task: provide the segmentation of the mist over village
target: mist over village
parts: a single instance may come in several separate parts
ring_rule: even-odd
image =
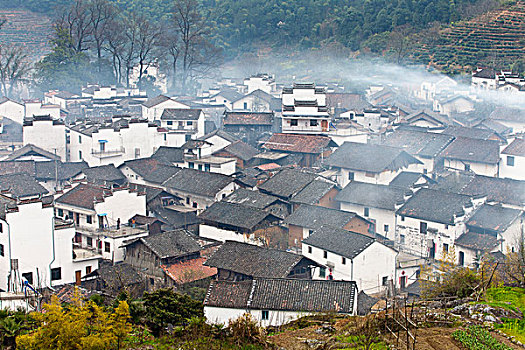
[[[0,349],[251,349],[353,349],[496,350],[523,349],[525,336],[525,0],[287,0],[0,0]]]

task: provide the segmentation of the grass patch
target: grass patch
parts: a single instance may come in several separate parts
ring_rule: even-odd
[[[360,335],[349,335],[345,336],[343,335],[339,335],[334,338],[339,342],[338,346],[345,346],[350,345],[350,347],[344,347],[343,350],[358,349],[363,348],[364,342],[365,337]],[[375,342],[370,346],[369,350],[384,350],[389,349],[385,342],[379,341],[380,342]]]
[[[507,309],[513,311],[521,311],[525,310],[525,289],[521,288],[513,287],[498,287],[488,289],[486,293],[486,300],[488,305],[495,307],[499,307]]]

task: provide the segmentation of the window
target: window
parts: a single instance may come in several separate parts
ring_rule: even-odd
[[[388,276],[384,276],[383,278],[382,276],[382,286],[386,286],[388,282]]]
[[[2,244],[0,244],[0,256],[5,256],[4,245]]]
[[[355,173],[353,172],[349,172],[348,175],[348,180],[350,181],[354,181],[355,177]]]
[[[465,170],[466,171],[470,171],[471,169],[471,168],[470,164],[464,164]]]
[[[82,160],[83,159],[82,156],[82,151],[79,150],[79,159]]]
[[[389,226],[390,225],[386,224],[384,226],[384,232],[387,233],[389,232]]]
[[[86,275],[91,273],[92,269],[92,267],[91,266],[87,266],[86,269]]]
[[[318,126],[318,120],[313,119],[311,120],[310,121],[310,126]]]
[[[425,222],[420,222],[420,233],[425,234],[427,233],[427,223]]]
[[[243,105],[243,109],[246,110],[248,109],[248,105],[247,102],[244,102]]]
[[[59,267],[57,268],[55,268],[51,269],[51,280],[53,281],[60,280],[61,278],[61,268]]]
[[[211,168],[210,164],[204,164],[204,171],[209,172],[210,172]]]
[[[33,283],[33,276],[32,272],[28,272],[30,273],[24,273],[23,272],[22,277],[28,281],[28,283],[32,285]]]
[[[82,142],[82,138],[80,134],[78,138],[78,143],[81,144]]]
[[[400,244],[403,245],[405,244],[405,235],[400,235]]]
[[[323,258],[325,258],[326,260],[327,256],[327,251],[323,251]]]
[[[403,216],[401,216],[401,221],[405,221],[405,217]]]
[[[297,119],[293,119],[290,121],[290,125],[293,126],[298,126],[298,121]]]
[[[172,126],[173,125],[173,121],[167,121],[167,125]]]
[[[86,239],[86,243],[88,247],[92,247],[93,243],[93,241],[91,237],[87,237]]]
[[[191,140],[191,136],[193,135],[189,134],[186,134],[185,137],[185,141],[187,141]]]
[[[63,217],[64,214],[63,209],[59,209],[57,210],[57,214],[59,217]]]
[[[194,208],[198,208],[198,206],[197,202],[193,202],[192,207]]]
[[[165,142],[167,140],[167,136],[166,132],[163,136]]]
[[[364,210],[364,216],[367,217],[370,215],[370,209],[367,207],[365,207]]]
[[[140,148],[135,148],[135,158],[139,158],[140,156]]]
[[[312,254],[312,247],[309,246],[308,249],[308,253],[311,254]]]
[[[203,170],[202,164],[198,164],[198,170],[201,171]]]
[[[264,320],[268,320],[269,318],[269,311],[267,310],[262,310],[262,315],[261,319]]]
[[[3,223],[0,223],[0,233],[4,232],[3,231]]]
[[[92,224],[92,217],[91,215],[87,215],[86,217],[86,221],[88,224]]]
[[[313,234],[314,231],[310,229],[309,228],[308,233],[309,236]]]
[[[109,253],[110,251],[110,244],[109,242],[105,242],[104,245],[104,251]]]
[[[515,160],[514,156],[507,156],[507,166],[514,166],[515,164]]]
[[[345,265],[346,265],[346,258],[344,257],[342,257],[342,264]]]
[[[189,162],[188,165],[189,168],[194,169],[195,166],[193,162]]]
[[[448,253],[448,251],[449,245],[445,243],[443,243],[443,252]]]
[[[187,126],[192,126],[193,125],[193,121],[187,121]]]
[[[190,199],[188,196],[186,199],[186,204],[189,205],[190,203]]]
[[[326,277],[326,268],[322,267],[320,267],[319,276],[319,277],[323,278]]]

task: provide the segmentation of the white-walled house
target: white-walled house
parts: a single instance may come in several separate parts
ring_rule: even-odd
[[[352,181],[336,195],[335,200],[339,202],[341,210],[358,213],[375,224],[375,232],[393,240],[395,237],[395,225],[396,211],[404,202],[406,189],[393,186],[367,183],[355,181]]]
[[[233,178],[223,174],[201,171],[195,169],[183,168],[168,179],[161,186],[165,191],[183,199],[184,207],[196,210],[198,214],[214,203],[224,198],[239,187],[235,182]]]
[[[453,136],[446,134],[441,134],[425,131],[405,129],[400,127],[392,133],[386,135],[386,139],[381,144],[392,147],[396,147],[405,151],[423,163],[423,174],[430,173],[443,167],[443,160],[440,153],[454,140]]]
[[[61,109],[59,105],[51,104],[45,104],[38,100],[27,100],[24,105],[25,107],[25,111],[24,118],[30,118],[34,116],[46,115],[50,115],[54,119],[61,119]]]
[[[357,142],[344,142],[336,151],[327,158],[324,164],[338,171],[337,180],[340,186],[344,187],[351,181],[357,181],[380,184],[387,184],[402,171],[409,171],[422,172],[422,162],[400,149],[381,145],[356,143]]]
[[[6,117],[19,124],[22,126],[25,114],[25,110],[24,105],[16,101],[10,99],[6,97],[2,97],[0,100],[0,116]]]
[[[505,178],[509,178],[519,180],[525,180],[525,140],[521,138],[515,138],[501,153],[501,159],[499,165],[499,177]]]
[[[56,199],[56,217],[73,220],[76,232],[75,242],[83,248],[99,253],[103,258],[114,262],[123,261],[124,257],[124,250],[122,246],[124,241],[148,235],[147,229],[132,224],[128,221],[137,214],[146,215],[146,198],[144,194],[128,188],[105,188],[90,184],[80,184]]]
[[[158,95],[160,96],[153,97],[142,103],[142,118],[146,119],[150,121],[160,120],[161,117],[165,109],[169,108],[180,109],[189,109],[189,106],[174,99],[164,95]]]
[[[180,147],[187,141],[193,139],[197,139],[205,135],[205,117],[202,109],[176,108],[165,108],[160,118],[161,127],[168,130],[170,137],[177,137],[177,141],[175,144],[171,143],[170,146]]]
[[[145,120],[125,117],[114,117],[111,121],[94,123],[88,122],[82,122],[66,128],[69,133],[68,144],[68,150],[69,160],[74,162],[85,161],[91,166],[112,164],[118,166],[127,160],[149,157],[161,146],[171,146],[168,132]]]
[[[273,75],[265,74],[256,74],[244,80],[244,84],[247,88],[247,92],[248,94],[254,91],[259,90],[263,91],[269,94],[275,94],[277,91],[277,86]]]
[[[312,83],[294,83],[293,87],[289,88],[284,88],[282,94],[282,133],[304,133],[317,134],[329,132],[331,119],[326,104],[326,92],[324,88],[317,87]]]
[[[96,254],[86,254],[74,248],[72,240],[75,231],[70,222],[64,222],[55,218],[52,196],[44,197],[46,190],[28,175],[20,174],[0,176],[0,181],[3,193],[0,197],[1,208],[0,213],[0,277],[0,289],[8,291],[21,290],[22,279],[26,280],[34,287],[38,288],[55,286],[67,283],[80,282],[80,277],[98,268],[98,259],[101,257]],[[10,261],[16,261],[15,265],[11,266]]]
[[[463,266],[469,266],[473,267],[480,263],[480,259],[484,254],[496,252],[500,252],[505,254],[519,250],[519,241],[524,229],[523,216],[523,211],[521,210],[503,207],[500,205],[493,205],[483,204],[472,216],[466,223],[467,231],[456,240],[456,264]]]
[[[349,281],[330,281],[268,278],[257,278],[247,281],[235,282],[218,280],[211,282],[204,303],[204,314],[208,323],[221,324],[226,324],[231,320],[235,320],[248,312],[262,327],[273,326],[279,326],[304,316],[317,313],[328,312],[334,312],[342,314],[353,315],[357,313],[357,288],[355,282]]]
[[[414,255],[436,259],[442,259],[444,251],[446,254],[454,244],[455,240],[466,232],[466,223],[475,210],[485,201],[485,197],[475,197],[436,190],[432,189],[422,188],[415,193],[402,207],[397,210],[395,246],[400,250]]]
[[[58,155],[62,161],[67,161],[66,136],[66,127],[64,122],[58,119],[54,119],[49,115],[34,116],[26,118],[23,125],[23,145],[31,144],[35,145],[51,153]]]
[[[444,169],[464,171],[471,171],[479,175],[492,176],[497,177],[499,172],[498,166],[500,159],[500,149],[499,142],[491,140],[485,140],[463,137],[456,137],[443,151],[441,155],[444,159]]]
[[[239,98],[232,102],[232,110],[235,111],[267,112],[274,112],[281,111],[282,107],[281,103],[281,99],[277,98],[262,90],[258,89],[251,92]]]
[[[397,252],[372,238],[362,234],[328,226],[324,226],[317,229],[302,242],[302,255],[326,267],[314,268],[313,279],[321,279],[355,281],[358,289],[370,293],[377,293],[385,291],[389,281],[395,281],[396,261]]]

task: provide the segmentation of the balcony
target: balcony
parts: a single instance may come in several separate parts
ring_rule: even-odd
[[[97,228],[82,226],[78,226],[75,228],[76,232],[89,237],[96,238],[103,236],[104,237],[116,238],[132,236],[143,235],[148,235],[148,229],[146,225],[138,225],[132,226],[126,225],[122,225],[118,228],[115,226],[106,227],[102,228]]]
[[[125,153],[125,148],[123,147],[119,147],[121,148],[107,149],[102,150],[98,149],[93,149],[91,150],[91,154],[95,157],[99,158],[103,158],[114,157],[119,156]]]
[[[94,248],[92,249],[83,248],[79,247],[76,243],[73,246],[73,262],[77,262],[85,260],[89,260],[102,258],[102,256],[99,250]]]

